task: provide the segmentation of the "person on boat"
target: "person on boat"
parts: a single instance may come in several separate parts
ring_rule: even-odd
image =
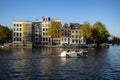
[[[84,49],[80,49],[80,53],[83,53],[84,51]]]
[[[69,48],[67,51],[68,52],[70,52]]]

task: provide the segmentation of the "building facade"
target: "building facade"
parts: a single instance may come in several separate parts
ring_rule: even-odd
[[[86,39],[84,37],[80,37],[79,34],[79,30],[81,26],[82,28],[82,25],[78,23],[70,23],[70,27],[71,31],[70,29],[71,33],[70,44],[86,44]]]
[[[50,43],[50,36],[48,36],[47,29],[48,31],[48,27],[49,29],[51,25],[51,18],[49,17],[43,17],[42,20],[41,27],[42,39],[42,45],[49,45]]]
[[[31,44],[32,42],[32,38],[31,40],[32,36],[32,22],[26,21],[13,21],[12,25],[13,27],[13,44],[16,45],[22,45]]]
[[[42,42],[42,31],[41,33],[42,28],[41,25],[42,27],[41,23],[43,22],[39,21],[34,21],[36,22],[32,22],[32,40],[33,44],[40,44],[41,46]]]
[[[52,40],[50,35],[48,33],[48,29],[52,27],[52,22],[57,23],[55,24],[59,24],[59,34],[53,37],[53,43],[59,45],[60,45],[60,39],[61,41],[60,36],[60,34],[61,20],[57,19],[51,19],[50,17],[44,16],[46,17],[42,17],[42,20],[38,20],[32,23],[33,24],[32,29],[33,27],[32,33],[33,31],[33,39],[32,37],[33,40],[31,41],[35,42],[36,42],[36,41],[40,43],[40,45],[51,45],[51,40]]]
[[[56,45],[60,45],[61,43],[61,28],[62,24],[61,26],[61,20],[59,19],[52,19],[51,22],[51,27],[55,27],[56,25],[57,29],[55,35],[54,37],[53,35],[53,44]]]
[[[79,34],[79,30],[81,26],[80,24],[76,23],[70,23],[70,25],[69,27],[67,23],[65,23],[62,28],[61,21],[60,19],[51,19],[50,17],[44,16],[46,17],[42,17],[42,20],[37,20],[33,22],[27,21],[14,21],[12,22],[13,30],[13,44],[16,45],[25,45],[32,44],[47,45],[56,45],[71,44],[86,44],[86,39],[85,41],[84,37],[80,37]],[[57,31],[54,36],[48,34],[48,30],[54,26],[54,28],[56,28],[53,24],[54,22],[55,26],[57,23]]]
[[[70,28],[66,22],[63,26],[62,28],[61,26],[61,45],[66,44],[70,44],[70,40],[71,34]]]

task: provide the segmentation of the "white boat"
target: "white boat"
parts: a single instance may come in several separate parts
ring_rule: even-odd
[[[88,51],[82,51],[78,52],[72,51],[64,51],[58,56],[63,57],[87,57],[88,55]]]

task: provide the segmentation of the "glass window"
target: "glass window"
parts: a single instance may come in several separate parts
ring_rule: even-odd
[[[45,28],[43,28],[43,31],[45,31]]]
[[[78,43],[78,40],[76,40],[76,43]]]
[[[14,40],[15,42],[15,37]]]
[[[20,30],[21,32],[21,27]]]
[[[15,37],[15,32],[14,35]]]
[[[17,37],[17,42],[19,40]]]
[[[48,41],[48,38],[46,38],[46,41]]]
[[[42,34],[45,35],[45,33]]]
[[[18,37],[18,32],[17,35]]]
[[[13,25],[16,26],[16,24]]]
[[[20,28],[22,25],[23,24],[20,24]]]
[[[66,42],[66,37],[65,40]]]
[[[38,40],[38,38],[35,39]]]
[[[78,38],[78,35],[76,35],[76,38]]]
[[[21,32],[20,35],[21,37]]]
[[[14,27],[14,32],[16,30]]]
[[[72,43],[74,43],[74,40],[72,40]]]
[[[19,26],[17,23],[17,28]]]
[[[21,37],[20,40],[21,42]]]
[[[43,38],[43,41],[45,41],[45,38]]]

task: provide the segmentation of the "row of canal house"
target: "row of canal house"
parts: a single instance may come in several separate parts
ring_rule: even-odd
[[[69,26],[66,22],[63,26],[62,28],[61,21],[60,19],[52,19],[49,17],[43,17],[42,20],[37,20],[33,22],[27,21],[19,21],[17,20],[16,22],[16,20],[12,22],[13,30],[13,45],[29,45],[35,43],[37,43],[41,45],[51,45],[51,36],[48,36],[47,30],[52,26],[51,22],[54,22],[59,24],[59,34],[53,38],[53,44],[56,45],[71,44],[86,44],[86,40],[82,37],[79,36],[79,30],[81,26],[80,24],[76,23],[70,23],[70,24]]]

